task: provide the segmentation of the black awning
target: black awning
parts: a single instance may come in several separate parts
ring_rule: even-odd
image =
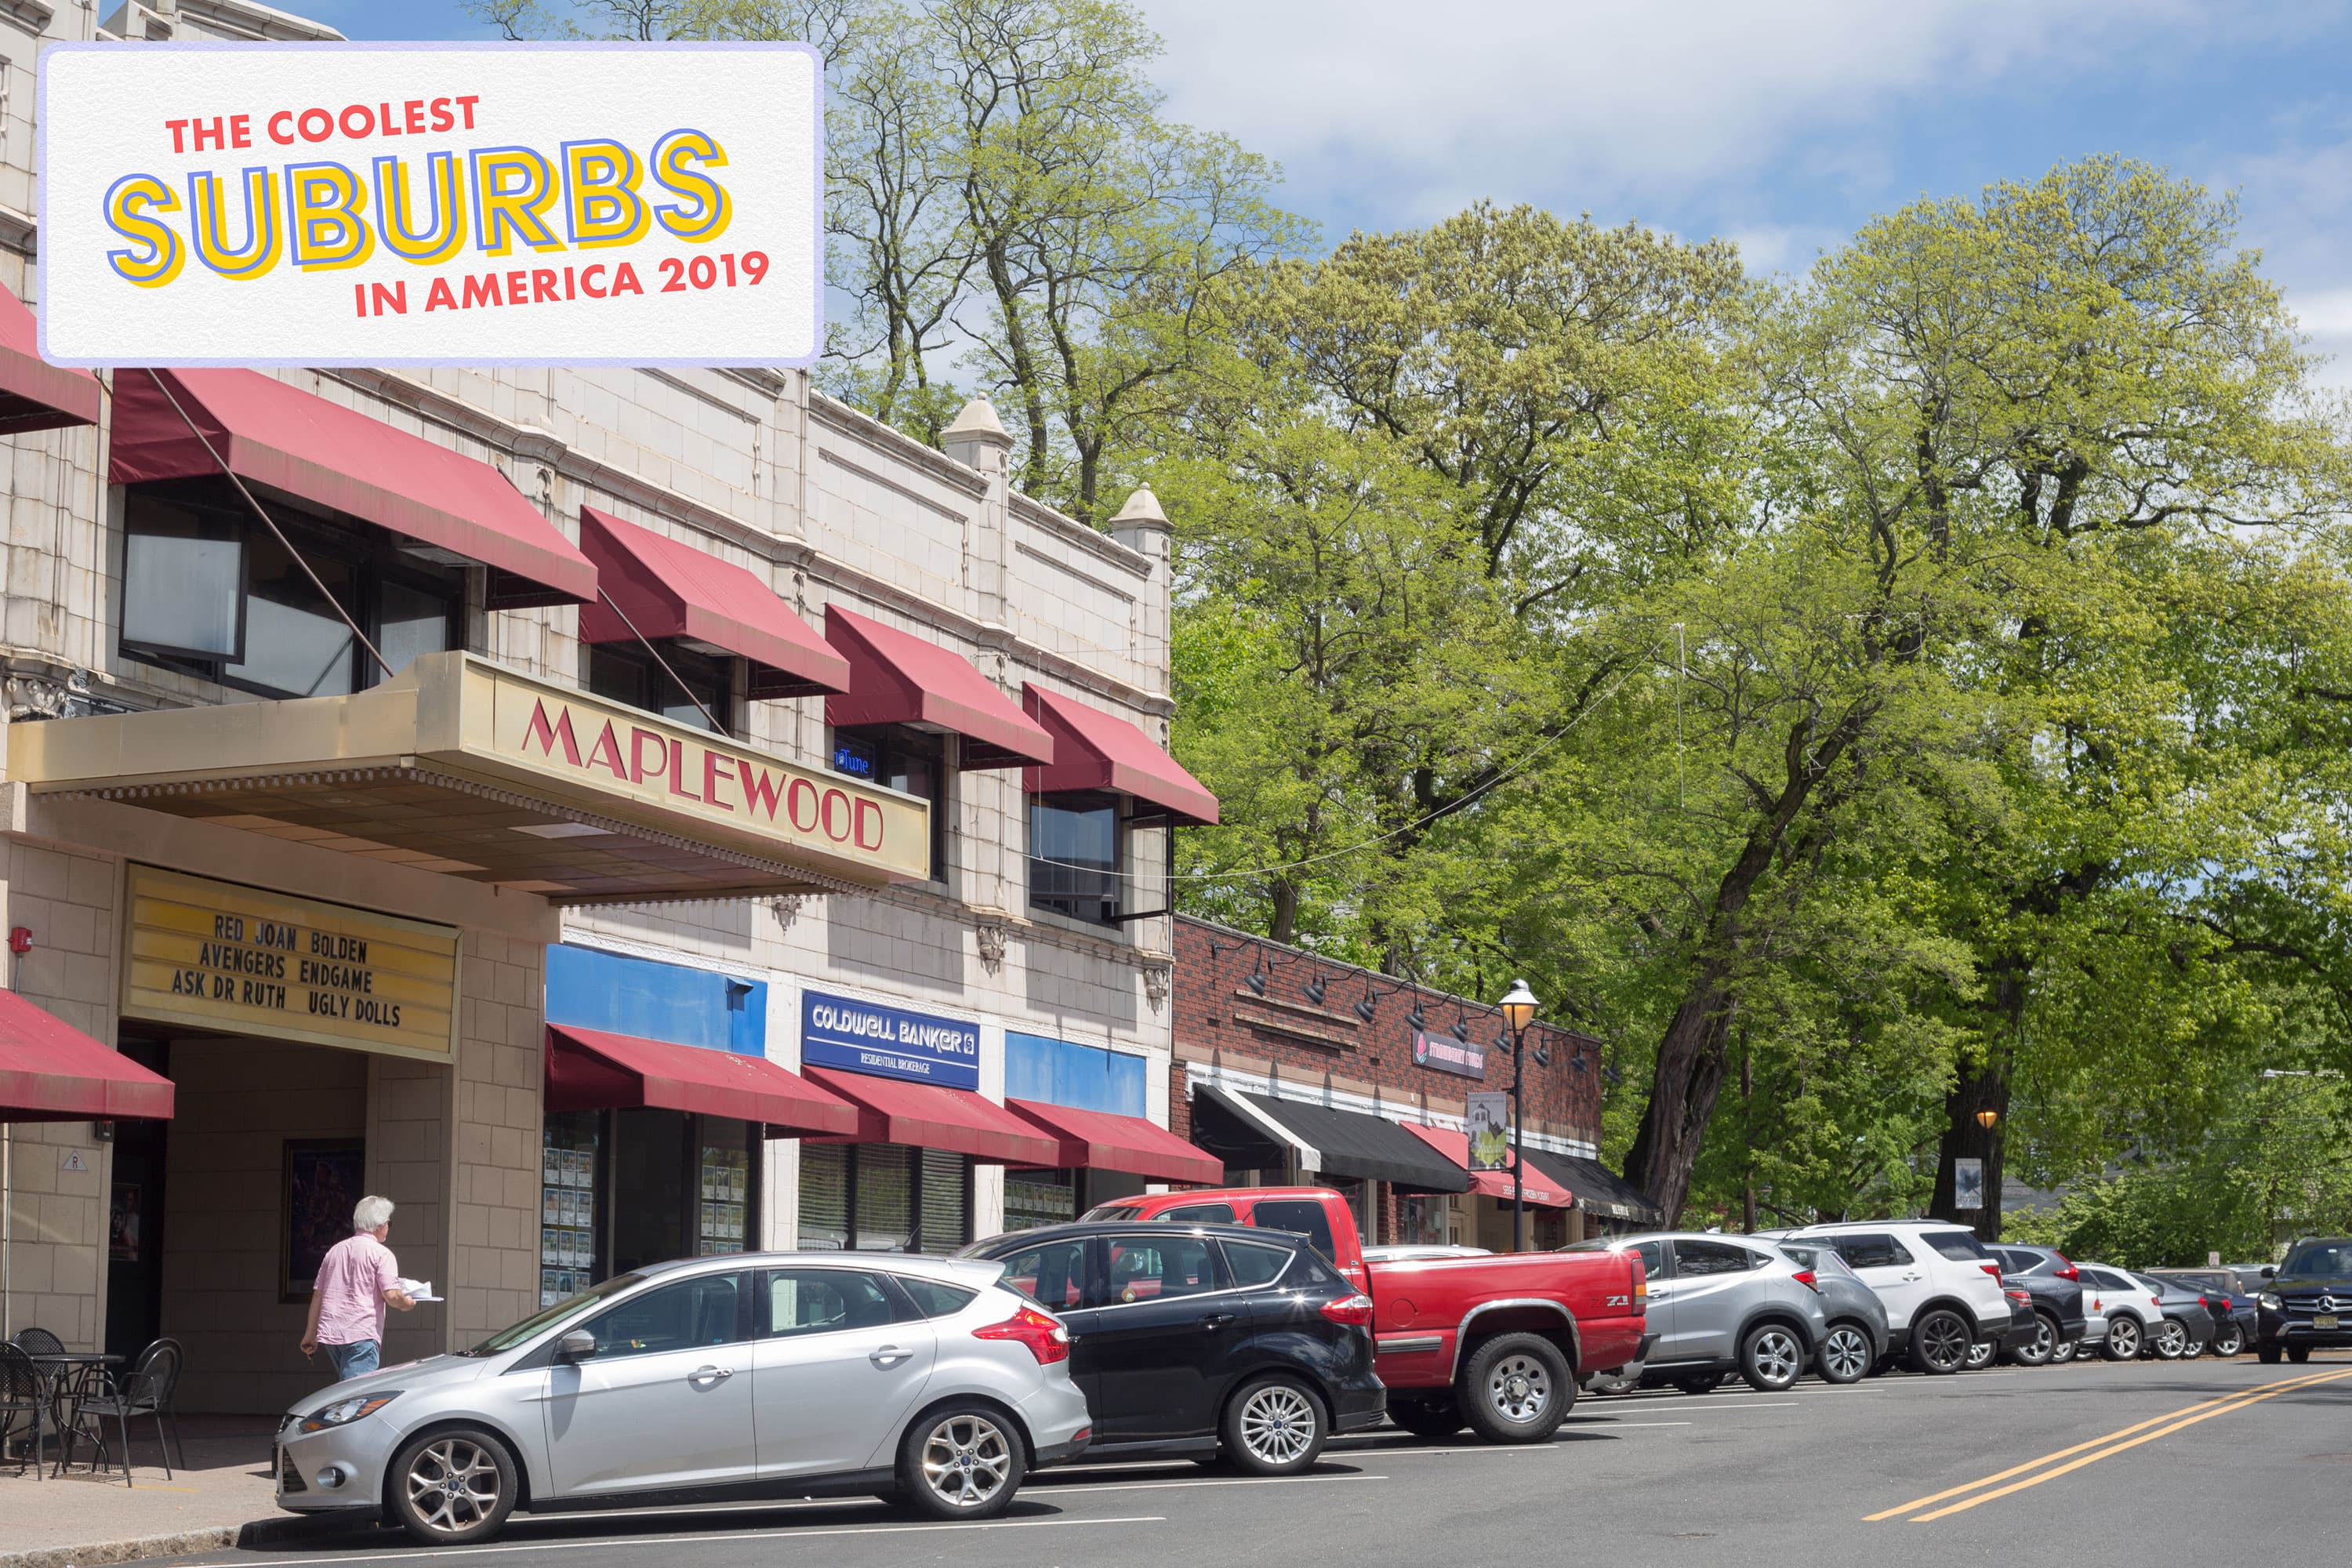
[[[1328,1176],[1387,1182],[1409,1192],[1455,1193],[1470,1190],[1468,1174],[1397,1123],[1381,1117],[1201,1083],[1193,1085],[1194,1141],[1235,1166],[1266,1166],[1295,1153],[1304,1170]]]
[[[1530,1147],[1523,1151],[1528,1161],[1565,1185],[1573,1195],[1573,1208],[1621,1220],[1652,1226],[1662,1222],[1660,1211],[1643,1193],[1596,1160]]]

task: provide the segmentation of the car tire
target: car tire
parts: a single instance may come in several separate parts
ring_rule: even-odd
[[[412,1539],[428,1545],[455,1546],[482,1542],[498,1532],[514,1508],[519,1494],[519,1469],[504,1441],[478,1427],[432,1431],[411,1440],[397,1451],[388,1473],[386,1510]]]
[[[1675,1379],[1673,1385],[1685,1394],[1698,1395],[1713,1392],[1725,1381],[1727,1374],[1719,1371]]]
[[[1400,1428],[1423,1437],[1442,1439],[1459,1434],[1465,1424],[1459,1406],[1452,1397],[1431,1399],[1392,1397],[1388,1404],[1388,1418]]]
[[[2309,1362],[2311,1354],[2311,1346],[2291,1346],[2286,1348],[2285,1353],[2288,1362],[2294,1364],[2304,1364]]]
[[[1974,1340],[1973,1331],[1958,1311],[1949,1308],[1934,1308],[1915,1319],[1910,1331],[1910,1358],[1914,1368],[1927,1375],[1946,1375],[1958,1373],[1968,1363]]]
[[[1843,1385],[1860,1382],[1871,1372],[1873,1361],[1873,1339],[1867,1329],[1860,1323],[1843,1321],[1831,1324],[1816,1358],[1816,1371],[1824,1382]]]
[[[2189,1353],[2189,1337],[2186,1327],[2177,1320],[2168,1319],[2149,1337],[2149,1350],[2156,1359],[2166,1361],[2179,1361]]]
[[[2063,1341],[2053,1349],[2049,1364],[2066,1364],[2076,1359],[2083,1350],[2082,1342],[2075,1341]]]
[[[2000,1342],[1996,1339],[1979,1339],[1970,1343],[1965,1360],[1965,1370],[1979,1371],[1991,1366],[2000,1355]]]
[[[2259,1364],[2274,1365],[2279,1363],[2282,1359],[2282,1347],[2274,1345],[2260,1345],[2255,1349]]]
[[[1549,1440],[1572,1407],[1579,1389],[1563,1355],[1549,1340],[1529,1332],[1502,1333],[1481,1343],[1470,1358],[1457,1385],[1456,1403],[1471,1427],[1487,1442],[1503,1445],[1537,1443]]]
[[[2102,1345],[2102,1353],[2107,1361],[2120,1363],[2137,1360],[2141,1352],[2144,1337],[2142,1328],[2137,1320],[2126,1316],[2116,1316],[2110,1319],[2107,1334]]]
[[[2234,1357],[2245,1348],[2245,1336],[2243,1326],[2233,1320],[2217,1331],[2210,1348],[2212,1354],[2220,1358]]]
[[[1329,1434],[1329,1421],[1321,1399],[1304,1384],[1291,1377],[1276,1375],[1255,1379],[1239,1389],[1226,1405],[1221,1422],[1222,1452],[1237,1468],[1255,1476],[1287,1476],[1305,1471],[1318,1460]]]
[[[2047,1364],[2053,1360],[2063,1338],[2056,1320],[2047,1314],[2037,1311],[2034,1337],[2011,1352],[2011,1359],[2019,1366],[2036,1367]]]
[[[898,1502],[913,1511],[937,1521],[992,1518],[1008,1507],[1026,1474],[1027,1458],[1024,1438],[1014,1422],[996,1406],[971,1401],[960,1401],[931,1408],[911,1422],[902,1436],[898,1454]]]
[[[1798,1334],[1781,1323],[1767,1322],[1751,1329],[1742,1341],[1739,1356],[1740,1373],[1751,1388],[1759,1392],[1780,1393],[1793,1385],[1804,1369],[1807,1356]]]

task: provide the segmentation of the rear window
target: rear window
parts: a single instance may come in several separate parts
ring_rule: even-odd
[[[1914,1261],[1911,1254],[1895,1236],[1883,1233],[1836,1234],[1823,1238],[1853,1268],[1903,1266]]]
[[[1946,1258],[1960,1261],[1995,1261],[1990,1250],[1969,1231],[1952,1230],[1925,1233],[1924,1239]]]
[[[1848,1275],[1852,1272],[1841,1256],[1833,1249],[1822,1245],[1790,1242],[1782,1242],[1781,1248],[1801,1267],[1822,1274]]]
[[[976,1298],[977,1291],[927,1279],[898,1275],[897,1280],[926,1319],[950,1316],[961,1310]]]
[[[1297,1254],[1287,1247],[1227,1238],[1223,1244],[1228,1266],[1237,1286],[1251,1288],[1271,1285],[1280,1278]]]
[[[1327,1259],[1336,1261],[1334,1239],[1326,1211],[1321,1204],[1304,1200],[1274,1200],[1256,1203],[1252,1222],[1260,1228],[1289,1232],[1303,1237]]]

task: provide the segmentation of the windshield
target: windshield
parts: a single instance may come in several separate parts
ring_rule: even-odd
[[[2305,1244],[2295,1248],[2278,1270],[2279,1277],[2325,1278],[2331,1279],[2352,1277],[2352,1240],[2336,1239]]]
[[[646,1276],[635,1272],[616,1276],[541,1310],[536,1314],[494,1334],[460,1354],[476,1357],[496,1354],[516,1348],[550,1328],[583,1313],[608,1297],[644,1281]]]

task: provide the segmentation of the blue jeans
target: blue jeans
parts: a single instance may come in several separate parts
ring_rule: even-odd
[[[371,1340],[349,1344],[322,1343],[320,1347],[329,1356],[340,1381],[346,1381],[373,1373],[379,1369],[380,1342]]]

